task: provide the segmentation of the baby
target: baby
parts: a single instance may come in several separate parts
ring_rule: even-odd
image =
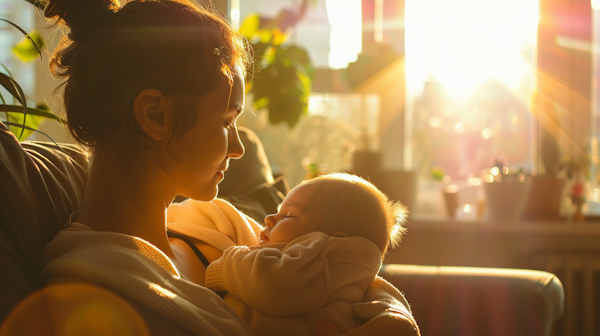
[[[402,226],[406,216],[406,210],[401,204],[392,202],[372,184],[354,175],[335,173],[305,181],[296,187],[286,196],[277,213],[265,217],[265,227],[260,233],[260,244],[253,246],[235,246],[225,250],[222,257],[209,265],[206,272],[205,286],[217,291],[227,291],[226,300],[246,322],[257,335],[312,335],[314,326],[317,322],[325,320],[332,322],[343,332],[355,328],[384,310],[388,306],[371,303],[376,299],[402,305],[408,308],[408,304],[400,292],[390,284],[376,276],[388,247],[397,245],[405,230]]]
[[[287,195],[281,205],[277,214],[268,215],[265,219],[265,227],[260,234],[260,246],[270,243],[289,242],[305,234],[313,232],[321,232],[334,237],[358,236],[368,239],[380,249],[382,255],[385,255],[389,245],[396,246],[405,230],[402,226],[406,216],[406,209],[401,204],[390,202],[387,197],[371,183],[357,176],[343,173],[333,173],[302,182]]]

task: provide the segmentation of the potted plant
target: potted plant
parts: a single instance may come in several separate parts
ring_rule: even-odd
[[[252,94],[255,109],[268,109],[268,118],[270,123],[277,124],[284,122],[291,128],[295,126],[299,120],[301,115],[306,114],[308,106],[308,97],[311,91],[312,77],[314,70],[306,50],[300,46],[289,44],[284,44],[291,30],[303,17],[307,10],[308,0],[304,0],[296,10],[282,10],[277,17],[273,18],[260,17],[257,13],[247,16],[241,26],[240,31],[248,40],[253,49],[255,62],[254,77],[248,82],[247,91]]]
[[[542,220],[556,220],[560,218],[560,211],[564,196],[565,179],[564,175],[565,161],[561,154],[557,139],[552,134],[543,128],[540,146],[540,168],[536,174],[532,174],[528,177],[531,182],[531,191],[523,215],[523,219]]]
[[[484,190],[487,204],[486,211],[488,219],[493,220],[517,221],[521,219],[530,192],[531,184],[525,177],[525,172],[521,169],[517,168],[509,169],[506,164],[500,160],[496,159],[493,167],[485,172],[484,181]]]
[[[45,103],[32,104],[28,102],[27,97],[8,69],[1,64],[0,65],[5,72],[0,72],[0,85],[12,96],[11,100],[0,93],[0,112],[4,112],[4,122],[19,140],[24,140],[34,131],[39,132],[37,128],[42,120],[46,118],[52,119],[62,123],[62,119],[53,113]],[[0,20],[12,26],[17,29],[26,37],[12,49],[15,56],[25,62],[30,62],[35,60],[37,55],[42,56],[41,49],[45,44],[40,34],[34,31],[30,34],[28,34],[16,24],[4,19]]]

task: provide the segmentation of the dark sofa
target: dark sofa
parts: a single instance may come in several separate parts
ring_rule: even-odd
[[[384,265],[380,274],[398,287],[408,298],[423,335],[550,335],[552,326],[562,316],[564,295],[561,283],[553,274],[539,271],[475,268],[463,268],[404,265]],[[0,321],[4,321],[16,305],[34,291],[42,287],[37,276],[37,261],[41,251],[57,232],[64,227],[70,214],[78,210],[85,187],[87,156],[77,146],[61,145],[61,150],[48,143],[19,143],[4,125],[0,123],[0,264],[2,268],[0,275]],[[287,188],[285,181],[272,179],[267,161],[258,139],[250,132],[241,132],[247,153],[244,159],[232,162],[232,168],[227,174],[227,182],[220,195],[258,219],[271,211],[282,198]],[[163,322],[155,323],[162,318],[140,306],[134,305],[151,330],[153,325],[167,325]],[[251,177],[244,167],[253,167]],[[243,188],[237,182],[244,181]]]

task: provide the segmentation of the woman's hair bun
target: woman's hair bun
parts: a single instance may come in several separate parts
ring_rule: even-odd
[[[112,20],[113,15],[121,6],[118,0],[50,0],[45,8],[44,13],[45,17],[57,19],[57,23],[63,23],[70,28],[70,32],[69,36],[73,41],[77,41],[84,36],[96,32]]]

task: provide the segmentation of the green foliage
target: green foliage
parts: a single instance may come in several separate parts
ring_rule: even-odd
[[[269,112],[269,121],[273,124],[278,124],[282,122],[286,122],[290,128],[294,127],[302,114],[306,114],[308,106],[308,96],[311,91],[311,82],[312,68],[307,65],[306,61],[308,58],[304,50],[295,46],[278,46],[273,48],[272,57],[275,60],[259,72],[253,80],[252,85],[252,91],[254,95],[255,105],[256,109],[267,108]]]
[[[25,37],[16,45],[12,48],[13,54],[19,59],[24,62],[32,62],[38,57],[39,51],[45,47],[45,43],[41,35],[37,30],[33,30],[33,31],[29,33],[29,38]]]
[[[44,103],[37,104],[35,108],[27,107],[27,99],[21,87],[14,79],[8,69],[1,65],[7,73],[0,73],[0,84],[12,97],[12,104],[8,104],[4,96],[0,95],[0,112],[4,112],[9,129],[17,136],[19,140],[23,140],[30,136],[33,131],[37,130],[41,122],[45,118],[49,118],[61,122],[63,121],[51,111],[48,106]],[[43,38],[34,30],[30,36],[17,25],[4,19],[0,19],[16,28],[25,35],[25,38],[14,47],[13,51],[19,59],[29,62],[36,58],[39,53],[41,58],[41,49],[44,45]]]
[[[10,131],[17,136],[18,140],[24,140],[28,138],[34,131],[33,130],[37,129],[44,118],[40,116],[30,114],[30,113],[27,114],[27,118],[25,119],[25,115],[21,113],[9,113],[7,117],[7,121],[15,124],[27,126],[23,128],[16,126],[9,126]]]
[[[444,178],[446,174],[445,170],[443,168],[439,167],[435,167],[430,170],[431,177],[432,179],[436,181],[442,181]]]
[[[287,36],[280,28],[289,27],[289,22],[297,22],[299,17],[293,17],[293,13],[286,11],[286,15],[280,15],[275,21],[263,18],[256,14],[251,14],[246,18],[241,26],[240,31],[250,42],[253,47],[256,67],[252,81],[248,83],[248,91],[253,93],[255,109],[267,108],[270,123],[277,124],[284,122],[291,128],[295,126],[301,115],[307,113],[308,105],[308,97],[311,91],[313,70],[310,59],[306,50],[298,46],[281,44],[286,40]]]

